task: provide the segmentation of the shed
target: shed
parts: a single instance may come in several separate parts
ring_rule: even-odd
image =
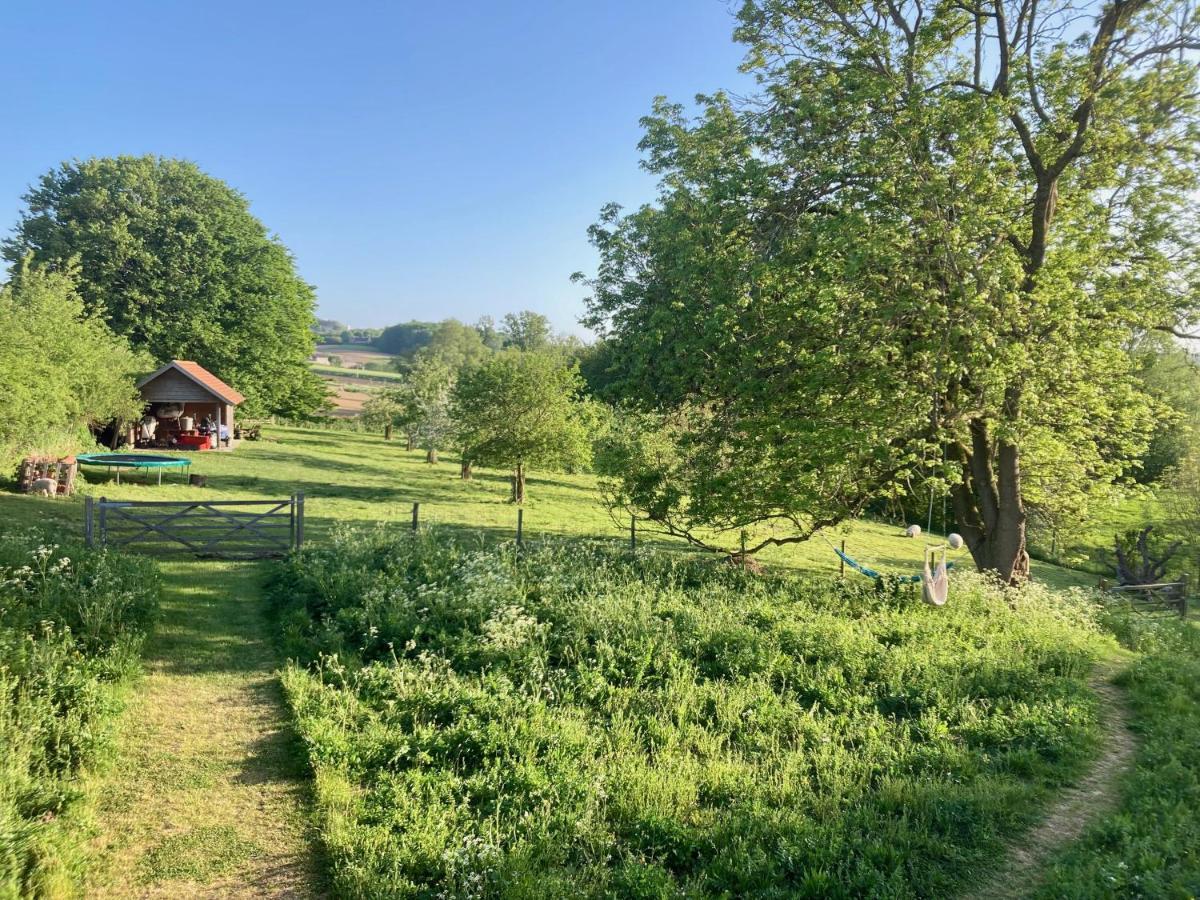
[[[245,400],[244,396],[198,363],[187,360],[172,360],[138,382],[137,386],[147,406],[146,413],[136,431],[133,442],[138,446],[158,447],[171,446],[205,449],[214,444],[219,447],[232,447],[235,408]],[[205,429],[205,422],[214,421],[220,441],[200,440],[212,436],[212,429]]]

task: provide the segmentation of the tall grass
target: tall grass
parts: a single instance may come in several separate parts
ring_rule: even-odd
[[[1200,895],[1200,627],[1176,620],[1158,621],[1115,607],[1105,623],[1119,635],[1121,643],[1140,654],[1119,682],[1129,695],[1139,742],[1133,770],[1123,781],[1120,807],[1102,820],[1052,865],[1040,896],[1047,898],[1138,897],[1192,898]]]
[[[158,579],[150,563],[50,541],[40,530],[0,530],[0,897],[69,896],[78,880],[82,858],[76,812],[81,798],[80,777],[106,750],[119,701],[117,686],[136,669],[139,648],[154,615],[158,594]]]
[[[1093,654],[1106,645],[1084,601],[1034,588],[1016,595],[969,576],[956,578],[950,605],[939,610],[852,584],[749,575],[709,562],[554,543],[525,549],[474,546],[439,532],[338,531],[327,548],[307,551],[282,566],[271,589],[291,664],[284,684],[316,772],[323,831],[338,892],[353,897],[742,896],[769,897],[929,896],[950,893],[1028,822],[1050,790],[1078,773],[1096,747],[1096,711],[1085,681]]]

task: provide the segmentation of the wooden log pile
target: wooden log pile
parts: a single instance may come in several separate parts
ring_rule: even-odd
[[[60,496],[73,494],[78,468],[78,464],[74,456],[61,458],[33,456],[24,459],[19,466],[17,480],[19,490],[26,493],[30,492],[35,481],[44,478],[49,478],[57,484],[57,492]]]

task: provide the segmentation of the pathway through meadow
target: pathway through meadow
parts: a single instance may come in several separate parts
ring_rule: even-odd
[[[166,592],[161,620],[146,652],[146,677],[137,684],[122,722],[121,755],[104,788],[98,814],[96,881],[88,896],[117,897],[309,898],[323,895],[313,836],[308,823],[308,778],[274,673],[278,663],[265,617],[259,583],[263,571],[257,564],[188,560],[162,564]]]

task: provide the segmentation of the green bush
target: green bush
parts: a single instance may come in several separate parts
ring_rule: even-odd
[[[1016,595],[969,576],[956,576],[950,605],[934,610],[905,592],[890,598],[859,587],[785,577],[757,577],[708,561],[563,544],[525,548],[471,546],[442,533],[342,531],[327,549],[308,550],[281,566],[271,589],[287,651],[296,660],[285,673],[286,690],[315,769],[324,835],[338,892],[353,897],[737,896],[804,897],[946,895],[1029,821],[1050,791],[1078,773],[1096,748],[1096,709],[1084,679],[1103,641],[1086,602],[1033,588]]]
[[[0,531],[0,897],[65,895],[78,877],[81,858],[76,811],[82,796],[81,775],[100,758],[110,743],[112,724],[119,709],[118,687],[136,668],[141,644],[157,608],[159,582],[150,562],[53,542],[36,530]]]

